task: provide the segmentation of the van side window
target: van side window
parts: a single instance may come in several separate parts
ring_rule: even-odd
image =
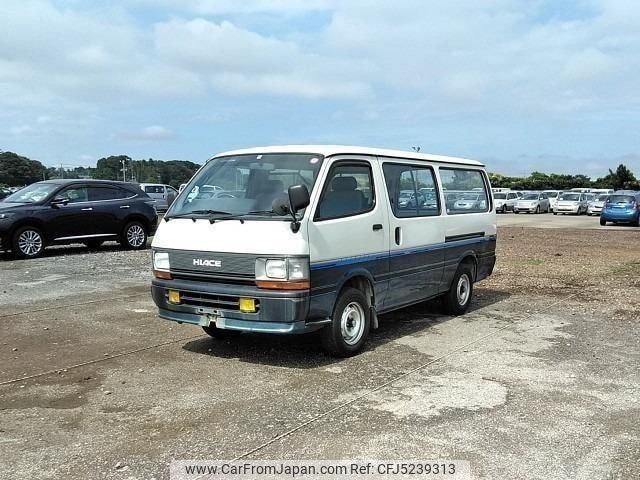
[[[314,220],[323,220],[351,216],[367,212],[373,209],[374,201],[374,193],[371,167],[369,165],[352,163],[346,164],[342,163],[332,167],[326,181]]]
[[[485,182],[481,171],[461,168],[440,168],[439,171],[445,196],[447,213],[452,215],[472,213],[487,212],[489,208],[488,196]]]
[[[392,210],[397,218],[424,216],[436,216],[440,214],[439,197],[436,187],[434,174],[432,168],[411,165],[384,163],[383,170]]]

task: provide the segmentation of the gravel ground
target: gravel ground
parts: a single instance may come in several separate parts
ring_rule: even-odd
[[[470,461],[474,479],[640,479],[640,353],[639,310],[640,237],[636,231],[511,228],[500,227],[495,275],[477,286],[471,310],[462,317],[444,317],[435,301],[381,316],[381,328],[372,334],[368,348],[358,357],[340,360],[323,355],[313,335],[300,337],[244,336],[220,343],[202,335],[200,328],[158,320],[149,295],[149,251],[124,252],[111,245],[96,253],[73,247],[53,248],[41,259],[20,262],[0,255],[0,479],[168,479],[168,463],[174,459],[378,459],[456,458]]]

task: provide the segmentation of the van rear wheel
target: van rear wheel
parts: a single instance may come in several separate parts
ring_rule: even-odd
[[[370,330],[370,312],[367,300],[363,292],[354,288],[347,288],[342,292],[335,306],[332,318],[332,323],[321,331],[323,348],[329,354],[336,357],[348,357],[357,354],[364,346]]]
[[[446,313],[453,315],[461,315],[466,312],[470,304],[473,291],[473,268],[467,264],[461,264],[454,277],[448,293],[443,296],[443,303]]]

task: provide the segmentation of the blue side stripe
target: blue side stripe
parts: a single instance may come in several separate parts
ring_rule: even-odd
[[[389,252],[379,252],[371,254],[340,258],[326,261],[314,262],[310,265],[311,270],[317,270],[368,262],[402,256],[406,255],[422,253],[441,249],[458,247],[464,245],[468,245],[490,241],[496,239],[495,234],[481,238],[476,238],[466,239],[435,244],[424,247],[415,247]]]

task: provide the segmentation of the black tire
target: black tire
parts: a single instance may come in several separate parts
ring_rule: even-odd
[[[601,226],[605,226],[606,225],[606,221],[602,218],[600,218],[600,224]]]
[[[553,215],[558,215],[558,212],[555,212],[554,210]]]
[[[13,253],[19,258],[25,259],[28,258],[35,258],[39,256],[43,253],[45,246],[45,240],[43,234],[38,228],[30,226],[24,226],[16,230],[11,240]]]
[[[321,337],[323,349],[332,356],[339,357],[350,357],[360,352],[366,342],[370,329],[371,313],[367,299],[363,292],[354,288],[345,288],[336,302],[332,318],[332,323],[321,331]]]
[[[91,240],[84,242],[87,248],[91,250],[96,250],[100,248],[104,242],[103,240]]]
[[[540,214],[540,208],[539,204],[536,208],[535,213],[536,214]]]
[[[203,326],[202,328],[206,334],[212,337],[221,340],[237,336],[242,332],[231,330],[219,329],[214,325],[207,326],[209,327]]]
[[[640,227],[640,215],[636,220],[631,223],[632,226],[635,227]]]
[[[467,264],[461,264],[456,272],[450,287],[449,292],[442,297],[445,312],[451,315],[461,315],[465,313],[470,305],[473,292],[473,268]]]
[[[121,238],[121,243],[126,249],[140,250],[145,249],[147,245],[147,235],[148,237],[147,229],[143,223],[134,220],[128,223],[123,230]]]
[[[516,210],[514,210],[515,215],[516,214],[519,214],[520,212]]]
[[[502,209],[502,213],[505,214],[507,213],[507,206],[505,205],[503,205]]]

